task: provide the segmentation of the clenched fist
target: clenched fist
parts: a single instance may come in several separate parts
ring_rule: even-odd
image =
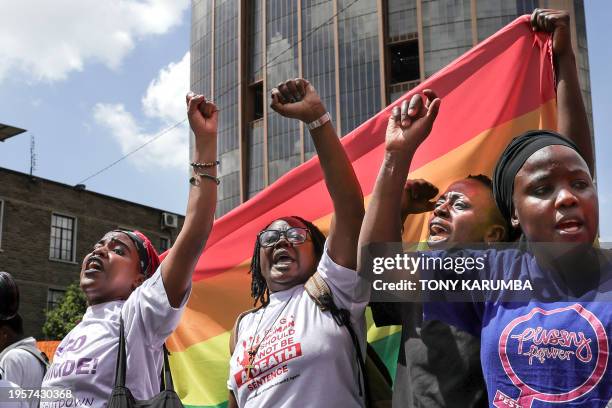
[[[271,94],[272,101],[270,107],[282,116],[290,118],[294,118],[308,124],[318,119],[326,113],[327,111],[314,87],[306,80],[301,78],[296,78],[284,82],[277,85],[277,87],[272,89]]]

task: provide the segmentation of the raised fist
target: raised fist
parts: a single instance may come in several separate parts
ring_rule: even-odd
[[[318,119],[326,113],[326,109],[314,87],[306,80],[301,78],[296,78],[278,84],[277,87],[272,89],[271,94],[272,101],[270,107],[284,117],[293,118],[300,120],[306,123],[310,123]]]
[[[413,95],[409,103],[405,100],[398,106],[394,107],[390,116],[386,132],[385,142],[387,151],[397,151],[405,153],[416,150],[421,143],[427,138],[433,126],[433,124],[438,113],[441,101],[437,96],[434,91],[427,89],[422,91],[427,101],[423,103],[422,95],[418,94]]]
[[[413,180],[409,179],[406,182],[402,196],[401,209],[402,221],[410,214],[418,214],[431,211],[435,208],[435,202],[431,201],[437,197],[439,189],[429,182],[423,179],[417,179]]]
[[[197,95],[190,91],[186,96],[186,100],[188,111],[188,118],[191,128],[196,136],[196,140],[201,137],[216,137],[218,121],[218,110],[215,104],[209,101],[202,95]]]

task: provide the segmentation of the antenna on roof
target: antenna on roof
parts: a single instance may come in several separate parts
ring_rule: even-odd
[[[30,176],[32,177],[34,172],[36,169],[36,163],[35,142],[35,136],[32,132],[30,135]]]

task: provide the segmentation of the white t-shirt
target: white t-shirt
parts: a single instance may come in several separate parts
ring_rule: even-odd
[[[113,301],[88,307],[83,319],[62,341],[57,349],[51,366],[48,370],[43,381],[43,387],[52,387],[62,389],[71,389],[73,393],[73,401],[59,400],[51,402],[41,402],[41,408],[79,407],[105,408],[114,384],[121,314],[124,321],[127,360],[126,385],[131,391],[135,399],[142,400],[149,399],[160,392],[160,375],[163,362],[162,345],[177,325],[190,292],[190,288],[179,308],[173,308],[169,303],[163,283],[160,266],[153,276],[148,279],[130,295],[126,301]]]
[[[353,344],[345,327],[339,327],[329,312],[322,312],[305,290],[303,285],[298,285],[290,289],[270,294],[270,303],[264,308],[243,317],[240,323],[235,350],[231,358],[228,388],[233,392],[240,407],[364,407],[364,398],[360,397],[357,379],[359,370]],[[336,264],[329,256],[326,247],[318,267],[318,272],[329,285],[337,306],[349,310],[353,326],[359,338],[361,349],[365,351],[365,319],[364,314],[369,298],[369,284],[354,271]],[[251,376],[247,379],[248,350],[260,343]]]
[[[3,379],[16,384],[22,388],[28,390],[33,390],[40,389],[44,373],[44,367],[41,361],[28,351],[24,350],[23,347],[27,348],[35,352],[39,352],[36,345],[36,340],[32,337],[28,337],[12,344],[3,350],[0,354],[0,371]],[[29,405],[32,408],[38,407],[38,400],[33,398]]]

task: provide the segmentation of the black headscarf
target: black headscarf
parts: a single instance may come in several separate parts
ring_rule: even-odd
[[[513,139],[503,152],[496,165],[493,176],[493,192],[496,203],[503,217],[509,222],[512,216],[514,208],[512,200],[514,185],[514,181],[517,174],[529,157],[542,148],[552,145],[563,145],[571,148],[580,154],[576,145],[571,141],[557,133],[547,130],[531,130]],[[516,237],[511,232],[511,239]]]

